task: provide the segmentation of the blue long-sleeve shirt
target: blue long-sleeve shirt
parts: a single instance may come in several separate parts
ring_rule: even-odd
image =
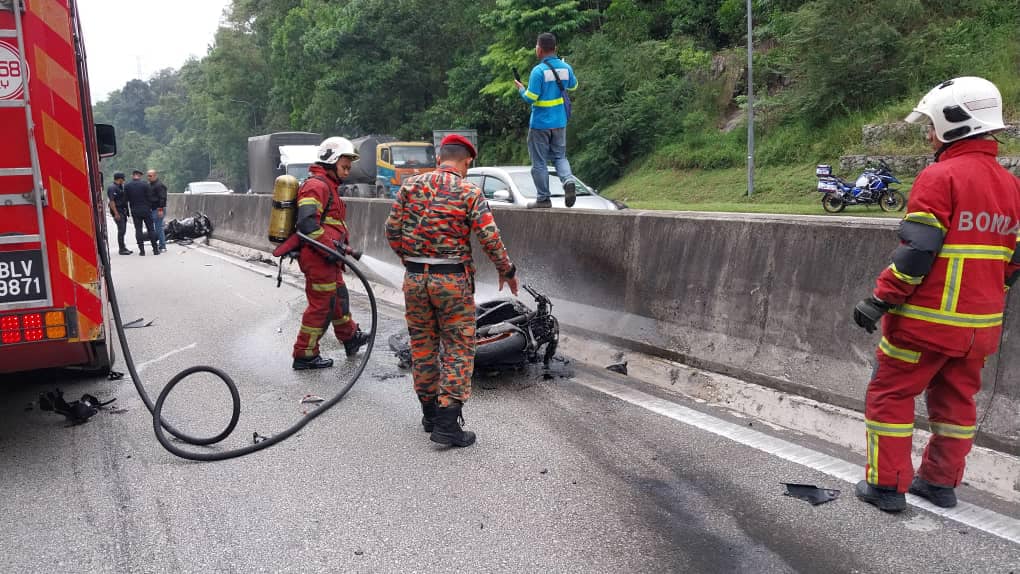
[[[534,129],[545,129],[564,128],[567,124],[567,118],[562,94],[556,78],[544,61],[548,62],[552,66],[567,92],[575,91],[578,83],[571,66],[555,56],[550,56],[534,67],[531,71],[527,88],[518,91],[524,101],[532,105],[532,112],[529,126]]]

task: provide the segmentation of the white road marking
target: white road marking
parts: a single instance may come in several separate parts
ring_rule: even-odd
[[[142,363],[137,366],[136,371],[140,373],[149,365],[163,360],[175,354],[197,347],[197,343],[192,343],[190,345],[170,351],[158,357]]]
[[[864,467],[810,449],[715,417],[610,381],[573,379],[578,384],[625,401],[653,412],[795,463],[824,473],[851,484],[856,483],[864,477]],[[975,505],[960,501],[957,507],[950,509],[940,508],[921,498],[908,493],[907,501],[911,505],[1020,545],[1020,520],[1015,519]]]

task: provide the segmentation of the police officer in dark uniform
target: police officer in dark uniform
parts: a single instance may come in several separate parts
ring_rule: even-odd
[[[125,173],[117,172],[113,176],[113,183],[107,189],[107,193],[109,201],[109,210],[116,223],[118,235],[119,254],[124,255],[129,255],[133,253],[132,251],[127,249],[124,241],[127,225],[127,218],[130,212],[124,188]]]
[[[127,201],[134,223],[136,241],[139,248],[139,256],[145,256],[145,249],[142,228],[144,224],[155,255],[159,254],[158,236],[155,231],[152,215],[154,204],[152,190],[148,182],[142,180],[143,173],[135,169],[132,174],[132,181],[128,182],[124,188]]]

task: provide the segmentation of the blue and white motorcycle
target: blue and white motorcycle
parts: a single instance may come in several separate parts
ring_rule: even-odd
[[[822,206],[825,211],[831,213],[839,213],[849,205],[878,205],[883,211],[891,212],[903,210],[907,201],[902,193],[892,186],[901,183],[892,173],[887,163],[879,158],[879,167],[867,167],[852,185],[841,178],[832,175],[831,165],[816,165],[816,175],[818,179],[817,191],[824,194],[822,198]]]

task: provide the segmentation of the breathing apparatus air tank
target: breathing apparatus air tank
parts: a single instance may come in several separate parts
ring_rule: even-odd
[[[275,179],[272,201],[272,210],[267,238],[273,243],[283,243],[294,234],[297,208],[298,180],[293,176],[284,174]]]

